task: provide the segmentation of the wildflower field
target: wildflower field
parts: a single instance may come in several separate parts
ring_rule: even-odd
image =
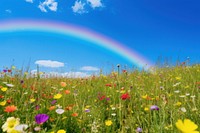
[[[139,132],[150,133],[198,133],[200,130],[200,65],[194,65],[192,66],[179,66],[167,68],[158,68],[151,72],[135,70],[121,70],[114,72],[106,76],[102,74],[85,78],[41,78],[39,74],[35,77],[29,77],[29,73],[22,73],[14,67],[2,71],[0,81],[0,132],[17,133],[67,133],[135,133]]]

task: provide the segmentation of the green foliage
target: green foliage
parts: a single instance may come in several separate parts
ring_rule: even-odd
[[[5,123],[7,118],[10,117],[20,118],[20,123],[29,125],[28,131],[33,132],[35,127],[39,126],[42,129],[38,132],[45,132],[58,131],[59,129],[63,129],[70,133],[88,133],[93,132],[106,133],[110,132],[115,133],[134,133],[138,127],[142,128],[143,132],[148,133],[173,133],[178,131],[175,125],[178,119],[190,119],[199,126],[200,124],[200,70],[200,65],[195,65],[193,66],[180,66],[168,68],[161,68],[150,71],[152,72],[134,70],[129,72],[124,71],[120,74],[113,72],[107,76],[103,75],[84,78],[39,78],[27,77],[27,75],[19,75],[13,70],[12,72],[17,74],[2,73],[3,77],[0,80],[1,89],[5,87],[9,88],[5,91],[0,90],[0,118],[1,118],[0,125],[1,126]],[[37,125],[35,122],[35,116],[40,113],[49,115],[49,120],[41,125]],[[10,113],[5,112],[5,108],[10,105],[15,105],[18,109]],[[57,102],[54,104],[50,103],[55,99],[55,94],[61,94],[62,98],[57,98]],[[60,114],[56,113],[57,108],[65,109],[64,113]],[[151,110],[152,105],[158,106],[160,110]],[[122,100],[122,95],[127,94],[130,96]],[[111,120],[112,124],[107,126],[106,122],[107,120]],[[11,84],[15,87],[8,87],[7,84]],[[61,84],[61,82],[66,83],[66,86]],[[6,101],[5,105],[2,104]],[[1,128],[0,132],[3,132]]]

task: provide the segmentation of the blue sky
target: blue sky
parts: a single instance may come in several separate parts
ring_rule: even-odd
[[[19,0],[15,1],[11,0],[1,0],[0,9],[0,21],[21,19],[26,20],[30,19],[36,21],[44,20],[45,21],[52,21],[56,22],[69,23],[86,28],[101,34],[119,42],[131,49],[136,51],[155,64],[162,56],[162,61],[176,62],[178,59],[182,62],[186,60],[189,56],[192,63],[200,63],[200,7],[200,0],[140,0],[89,0]],[[19,67],[30,65],[31,69],[35,69],[36,61],[42,60],[46,60],[56,61],[63,64],[59,67],[41,67],[42,70],[51,71],[69,72],[72,71],[86,73],[91,70],[95,71],[101,68],[106,69],[110,69],[118,63],[129,66],[131,69],[133,64],[122,57],[107,50],[100,48],[86,45],[88,42],[81,41],[74,38],[50,33],[32,32],[17,32],[13,33],[0,33],[0,44],[1,48],[0,69],[13,64]],[[81,69],[87,66],[88,69]]]

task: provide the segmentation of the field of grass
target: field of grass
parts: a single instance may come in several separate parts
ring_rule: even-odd
[[[133,133],[137,132],[152,133],[177,133],[181,132],[188,133],[198,133],[200,124],[200,65],[195,65],[191,66],[180,66],[168,68],[161,68],[157,69],[152,72],[134,70],[132,71],[121,70],[107,75],[94,76],[86,78],[37,78],[27,78],[28,74],[22,74],[15,68],[8,70],[4,70],[0,79],[0,132],[21,133],[37,132],[40,133],[97,133]],[[25,131],[22,131],[23,126]]]

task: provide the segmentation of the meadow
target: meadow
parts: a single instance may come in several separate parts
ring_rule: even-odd
[[[132,70],[124,70],[119,67],[119,70],[114,71],[107,75],[100,74],[99,76],[93,76],[85,78],[61,78],[57,77],[47,78],[41,78],[40,73],[35,77],[28,77],[28,72],[23,73],[14,67],[9,68],[2,71],[0,81],[0,132],[17,133],[67,133],[137,133],[141,132],[146,133],[198,133],[200,124],[200,65],[191,65],[193,66],[180,65],[180,66],[157,68],[150,72],[146,71],[140,71],[136,69]]]

